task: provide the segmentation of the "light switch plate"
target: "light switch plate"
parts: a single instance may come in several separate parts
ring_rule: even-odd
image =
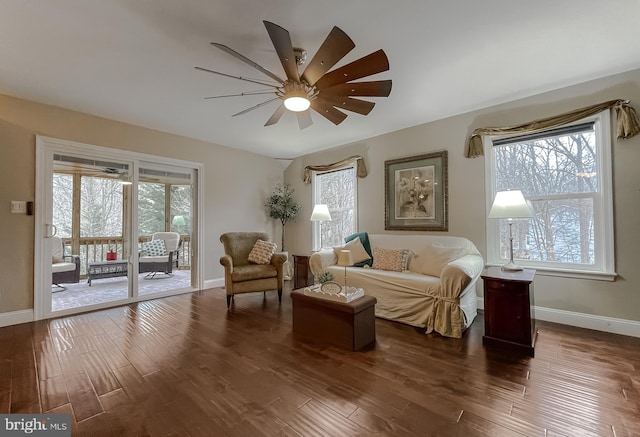
[[[11,213],[20,214],[26,214],[26,209],[27,211],[26,205],[26,201],[11,201]]]

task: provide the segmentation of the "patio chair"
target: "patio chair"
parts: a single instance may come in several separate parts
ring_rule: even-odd
[[[62,284],[79,283],[80,273],[80,259],[78,255],[64,255],[64,246],[62,241],[59,237],[51,236],[52,248],[52,283],[57,289],[52,292],[65,291],[67,288],[61,285]]]
[[[254,292],[262,292],[277,290],[279,302],[281,300],[284,276],[283,271],[283,265],[287,257],[281,253],[272,254],[269,264],[253,264],[248,261],[249,255],[258,240],[269,241],[267,233],[253,232],[231,232],[221,235],[220,239],[224,247],[225,255],[220,258],[220,263],[225,267],[225,285],[228,310],[235,294]]]
[[[172,271],[178,268],[178,252],[181,245],[180,234],[173,232],[157,232],[152,235],[152,240],[144,244],[139,256],[139,273],[149,273],[143,278],[148,279],[154,279],[157,273],[163,273],[167,276],[162,276],[157,279],[164,278],[173,276]]]

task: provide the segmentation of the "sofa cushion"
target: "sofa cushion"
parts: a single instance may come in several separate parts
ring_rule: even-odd
[[[352,258],[355,266],[360,267],[363,265],[358,265],[372,259],[370,255],[366,250],[361,241],[359,237],[357,237],[347,242],[344,246],[339,246],[333,247],[333,249],[337,259],[341,250],[347,250],[351,251]]]
[[[276,243],[274,243],[258,239],[255,243],[248,257],[248,261],[254,264],[265,265],[270,263],[272,255],[275,253],[277,247]]]
[[[156,239],[143,244],[143,251],[146,256],[162,256],[167,254],[166,250],[165,241],[160,239]]]
[[[431,276],[440,277],[442,270],[447,264],[463,255],[463,249],[459,247],[449,247],[436,243],[425,246],[418,256],[414,261],[417,265],[415,266],[419,273]]]
[[[354,266],[358,267],[362,267],[367,264],[370,268],[373,264],[373,254],[372,252],[368,234],[367,232],[360,232],[362,233],[357,233],[349,236],[345,238],[345,244],[359,237],[361,243],[365,250],[368,255],[368,259],[366,258],[358,262],[355,262],[355,256],[354,259]]]
[[[231,276],[234,282],[240,282],[273,277],[277,277],[277,267],[271,264],[262,265],[252,264],[241,266],[234,266],[233,272]]]
[[[407,265],[409,253],[409,250],[405,249],[387,249],[375,247],[373,249],[374,256],[372,269],[401,272],[407,270]]]

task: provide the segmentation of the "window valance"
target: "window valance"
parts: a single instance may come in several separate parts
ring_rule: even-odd
[[[464,156],[468,158],[483,156],[484,154],[482,139],[482,135],[523,134],[529,134],[561,126],[565,124],[570,123],[611,108],[615,108],[617,119],[617,138],[630,138],[640,133],[640,122],[634,108],[630,106],[628,100],[617,99],[583,108],[570,112],[530,122],[516,126],[508,127],[488,127],[475,129],[469,138],[465,147]]]
[[[334,163],[314,166],[306,166],[304,172],[303,179],[304,183],[311,183],[311,175],[313,171],[323,172],[327,171],[336,170],[348,165],[356,164],[356,174],[358,178],[364,178],[368,175],[363,156],[356,155]]]

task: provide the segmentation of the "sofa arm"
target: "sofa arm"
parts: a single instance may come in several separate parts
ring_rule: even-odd
[[[309,262],[309,266],[312,273],[316,277],[329,266],[337,264],[337,259],[334,252],[331,248],[330,250],[322,250],[318,252],[313,253],[310,258]]]
[[[465,255],[447,264],[442,271],[441,276],[442,296],[453,298],[458,298],[464,289],[476,278],[480,275],[484,267],[484,262],[481,256],[477,255]]]

